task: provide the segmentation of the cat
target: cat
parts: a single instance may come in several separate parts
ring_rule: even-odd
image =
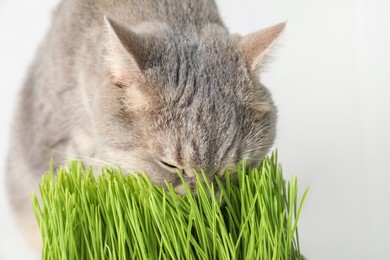
[[[30,239],[39,246],[39,232],[30,206],[29,195],[37,186],[43,172],[48,169],[52,157],[56,166],[66,164],[68,156],[96,165],[107,164],[119,166],[128,172],[145,171],[153,182],[161,186],[166,180],[172,183],[180,193],[183,189],[175,171],[180,170],[189,184],[194,185],[194,170],[203,169],[212,181],[215,176],[224,174],[226,169],[233,171],[242,158],[246,158],[248,165],[257,165],[273,144],[276,130],[277,112],[270,93],[260,82],[259,72],[266,57],[286,26],[282,23],[245,36],[231,35],[223,23],[213,0],[68,0],[61,2],[53,13],[52,25],[39,49],[20,94],[15,118],[12,128],[11,142],[7,162],[6,180],[11,203],[20,225]]]

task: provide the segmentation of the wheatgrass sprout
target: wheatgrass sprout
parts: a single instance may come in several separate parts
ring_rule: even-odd
[[[40,186],[40,200],[32,193],[32,202],[42,235],[42,259],[200,259],[301,259],[298,235],[298,220],[307,189],[298,203],[298,189],[297,178],[292,178],[288,183],[283,179],[282,170],[275,153],[263,160],[258,168],[247,169],[244,163],[237,167],[238,181],[233,181],[233,174],[227,173],[224,181],[217,179],[215,184],[208,182],[204,173],[197,174],[196,197],[182,178],[182,182],[187,190],[187,195],[178,195],[170,183],[163,188],[153,185],[145,174],[125,175],[119,170],[105,168],[100,176],[95,177],[91,169],[87,169],[79,162],[70,162],[68,169],[59,169],[56,174],[51,170],[43,176]]]

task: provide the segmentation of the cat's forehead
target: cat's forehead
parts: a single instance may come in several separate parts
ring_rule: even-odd
[[[145,74],[150,86],[154,88],[160,99],[158,103],[167,108],[157,115],[164,123],[168,121],[177,122],[188,122],[192,125],[202,127],[208,127],[209,131],[223,127],[230,127],[236,117],[236,111],[238,107],[247,105],[252,81],[245,64],[234,42],[226,32],[218,32],[212,33],[212,28],[202,34],[195,33],[185,34],[176,33],[162,37],[159,41],[154,43],[154,51],[150,54],[147,68]]]
[[[194,69],[208,69],[212,66],[216,69],[220,70],[227,67],[241,63],[241,56],[238,50],[236,42],[228,32],[219,28],[212,27],[201,31],[190,31],[190,32],[167,30],[160,33],[149,39],[149,51],[147,64],[147,68],[159,67],[168,70],[172,70],[177,69],[177,65],[186,65]]]
[[[250,81],[250,76],[239,51],[235,43],[227,33],[216,32],[213,36],[209,31],[203,35],[194,33],[186,34],[175,33],[164,37],[161,41],[155,43],[150,53],[147,68],[145,72],[147,79],[157,84],[165,86],[167,91],[177,91],[181,88],[184,92],[190,89],[209,92],[222,92],[219,94],[228,95],[232,90],[239,92],[241,87]]]

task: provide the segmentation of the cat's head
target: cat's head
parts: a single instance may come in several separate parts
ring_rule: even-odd
[[[263,156],[268,152],[275,138],[276,110],[269,92],[259,81],[259,69],[265,56],[283,30],[284,23],[246,36],[229,35],[225,28],[217,25],[210,25],[197,32],[193,30],[180,31],[161,24],[144,24],[134,28],[126,28],[106,18],[107,34],[107,81],[102,88],[97,99],[98,108],[95,118],[97,123],[101,149],[106,155],[109,161],[129,171],[145,171],[154,183],[161,184],[166,180],[177,186],[180,182],[175,171],[180,170],[189,184],[195,183],[193,169],[202,169],[213,179],[215,175],[222,175],[226,169],[235,170],[237,164],[245,157],[249,165],[258,164]]]

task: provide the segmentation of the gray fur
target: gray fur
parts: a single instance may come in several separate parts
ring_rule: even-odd
[[[259,82],[256,70],[252,69],[251,63],[257,62],[263,54],[240,46],[240,37],[230,35],[220,19],[214,2],[206,0],[130,0],[68,0],[61,3],[53,14],[53,24],[38,52],[22,91],[13,127],[6,178],[11,201],[22,226],[36,234],[28,197],[39,181],[43,172],[49,167],[49,161],[52,157],[57,165],[64,164],[69,154],[76,159],[85,159],[89,163],[108,162],[129,171],[146,171],[155,183],[163,184],[165,179],[176,185],[180,184],[174,170],[163,163],[171,164],[184,172],[186,180],[193,184],[192,169],[204,169],[211,178],[227,169],[234,170],[237,163],[246,158],[250,164],[256,164],[269,151],[275,136],[276,110],[269,93]],[[276,37],[273,31],[272,38],[261,41],[270,46]],[[119,71],[113,68],[113,63],[121,67]],[[123,54],[119,60],[115,57],[118,52]],[[109,39],[110,32],[115,39]]]

